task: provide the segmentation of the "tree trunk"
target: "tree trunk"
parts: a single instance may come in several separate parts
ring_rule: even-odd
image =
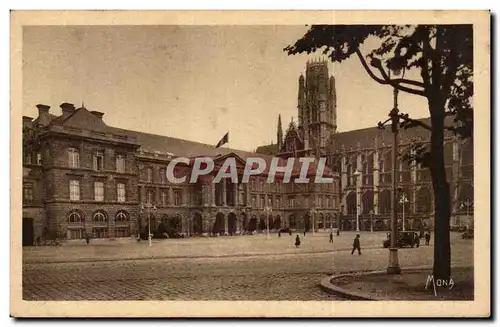
[[[434,253],[433,274],[435,279],[449,280],[451,273],[450,229],[450,218],[451,214],[450,205],[450,191],[445,169],[444,154],[444,106],[438,101],[434,104],[429,101],[431,112],[431,117],[432,127],[431,138],[430,169],[433,187],[435,203],[434,232]]]

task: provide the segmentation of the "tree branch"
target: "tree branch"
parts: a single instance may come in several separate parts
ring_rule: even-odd
[[[381,78],[375,75],[367,64],[365,59],[358,48],[356,53],[361,62],[362,65],[370,77],[380,84],[386,85],[390,85],[399,90],[405,92],[412,94],[423,96],[425,97],[424,91],[418,90],[403,86],[399,84],[403,82],[412,85],[420,86],[422,83],[415,81],[405,80],[399,79],[391,80],[384,71],[383,75],[387,76],[387,78]],[[382,72],[384,70],[379,68]]]
[[[432,127],[419,120],[417,120],[410,118],[406,115],[402,115],[401,118],[406,123],[411,124],[414,126],[419,126],[427,130],[432,131]]]

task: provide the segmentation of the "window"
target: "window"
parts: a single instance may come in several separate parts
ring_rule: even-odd
[[[94,227],[92,230],[93,238],[107,238],[108,236],[108,231],[107,227]]]
[[[166,206],[168,203],[168,194],[166,190],[162,190],[161,193],[161,202],[163,206]]]
[[[281,198],[282,197],[278,196],[276,198],[276,206],[277,208],[281,208]]]
[[[77,229],[72,229],[68,230],[67,235],[68,235],[68,239],[82,239],[86,236],[85,231],[83,228],[79,228]]]
[[[265,200],[265,196],[263,195],[260,196],[260,201],[259,206],[260,208],[264,208],[264,207],[266,204]]]
[[[79,150],[75,148],[69,148],[68,151],[68,163],[69,167],[73,168],[77,168],[80,167],[79,152]]]
[[[74,201],[79,200],[80,200],[80,182],[77,180],[70,180],[70,185],[69,183],[70,191],[70,200]]]
[[[254,195],[252,195],[252,201],[251,199],[252,203],[252,208],[257,208],[257,202],[256,204],[257,200],[257,197]]]
[[[104,152],[101,150],[96,150],[94,154],[93,161],[94,170],[98,171],[102,171],[103,170],[104,160]]]
[[[181,190],[175,190],[174,193],[174,205],[178,206],[182,204],[181,203],[182,195]]]
[[[117,201],[120,202],[125,202],[126,200],[126,193],[125,184],[121,183],[118,183],[117,186]]]
[[[93,222],[98,223],[103,223],[107,222],[107,218],[105,213],[102,211],[98,211],[94,213],[93,218]]]
[[[102,182],[94,182],[94,200],[97,201],[103,201],[104,199],[104,183]]]
[[[24,201],[29,202],[33,201],[34,197],[33,196],[33,184],[29,183],[27,183],[23,185],[23,197]]]
[[[119,211],[116,216],[115,219],[116,222],[126,222],[130,219],[128,219],[128,215],[123,211]]]
[[[159,171],[161,184],[162,183],[166,183],[166,172],[165,168],[161,168]]]
[[[117,154],[116,157],[116,171],[121,173],[125,172],[125,156],[122,154]]]
[[[130,235],[130,231],[128,227],[116,227],[115,232],[115,237],[129,237]]]
[[[147,168],[147,182],[153,182],[153,169],[151,168]]]
[[[76,224],[80,224],[83,223],[83,218],[81,214],[77,211],[72,211],[68,216],[68,223]]]
[[[149,189],[147,191],[147,203],[151,204],[152,202],[153,204],[153,198],[154,198],[153,194],[153,190]]]
[[[25,156],[25,164],[29,165],[32,164],[32,155],[31,153],[27,153]]]
[[[268,206],[272,207],[273,203],[272,198],[271,196],[268,196]]]

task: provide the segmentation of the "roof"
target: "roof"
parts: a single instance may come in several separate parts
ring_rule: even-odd
[[[342,146],[345,148],[357,148],[359,143],[360,148],[370,148],[375,146],[376,138],[379,146],[392,144],[393,135],[391,131],[389,124],[384,130],[375,127],[355,130],[343,132],[335,133],[332,138],[333,142],[333,148],[338,151]],[[399,133],[401,140],[408,140],[414,138],[425,140],[430,139],[430,131],[421,127],[415,127],[407,129],[401,129]],[[417,119],[429,126],[431,126],[431,118]],[[447,117],[447,124],[452,124],[452,117]]]
[[[266,155],[276,155],[278,152],[278,145],[276,144],[269,144],[271,145],[266,145],[260,146],[256,149],[256,153],[258,153]]]

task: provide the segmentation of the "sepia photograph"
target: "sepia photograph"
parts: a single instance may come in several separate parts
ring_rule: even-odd
[[[18,317],[486,317],[490,316],[490,132],[490,13],[486,11],[400,12],[267,11],[202,12],[174,11],[11,11],[11,316]]]

